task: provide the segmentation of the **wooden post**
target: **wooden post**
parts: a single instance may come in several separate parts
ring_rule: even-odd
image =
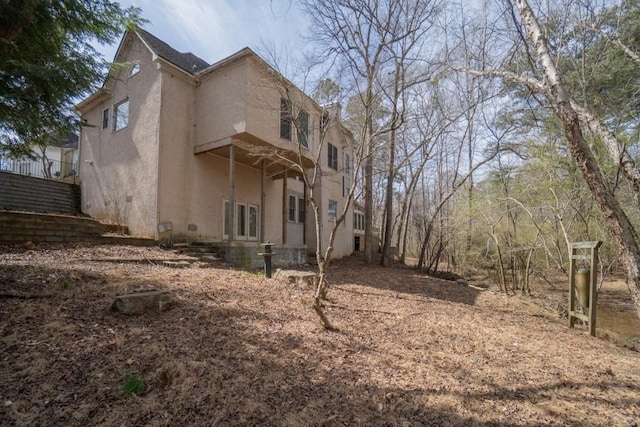
[[[569,327],[573,327],[575,319],[571,314],[575,311],[575,265],[574,256],[576,251],[572,243],[570,249],[569,259],[570,263],[569,270],[569,279],[570,283],[569,290],[569,296],[568,317]]]
[[[288,217],[287,212],[288,198],[287,194],[288,186],[288,174],[285,166],[284,172],[283,183],[282,206],[282,241],[283,245],[287,243],[287,225]]]
[[[266,175],[265,164],[264,158],[261,162],[261,191],[260,214],[260,232],[259,241],[264,241],[265,237],[264,231],[266,226],[264,224],[265,220],[265,205],[266,201],[265,190]]]
[[[230,249],[233,238],[235,226],[234,186],[234,176],[235,172],[234,168],[235,158],[233,142],[229,147],[229,179],[228,188],[229,210],[229,224],[228,247]],[[227,255],[229,255],[230,250],[229,250]]]
[[[589,313],[589,332],[591,336],[596,336],[596,314],[597,292],[597,264],[598,260],[597,257],[598,249],[603,242],[597,242],[597,245],[591,249],[591,258],[590,263],[591,267],[590,282]]]
[[[308,198],[306,182],[303,182],[303,205],[304,209],[303,224],[303,245],[307,245],[307,196]]]

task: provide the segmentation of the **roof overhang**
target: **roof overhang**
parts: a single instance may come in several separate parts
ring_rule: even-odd
[[[234,136],[195,147],[194,154],[211,153],[229,159],[232,145],[234,149],[234,158],[236,162],[260,169],[264,167],[267,177],[274,179],[289,177],[301,176],[305,170],[313,168],[315,164],[308,149],[303,147],[299,147],[293,143],[276,145],[245,132]]]

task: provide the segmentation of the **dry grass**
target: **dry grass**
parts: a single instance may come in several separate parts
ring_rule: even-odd
[[[571,425],[632,426],[640,421],[640,354],[568,328],[553,312],[543,309],[551,300],[509,297],[419,275],[409,269],[366,266],[356,258],[336,263],[331,272],[332,287],[327,312],[339,331],[324,332],[311,307],[311,289],[240,273],[226,267],[175,270],[150,264],[117,264],[86,261],[92,257],[109,256],[156,258],[171,254],[148,248],[74,246],[22,252],[5,248],[0,256],[0,293],[50,295],[36,299],[8,298],[0,299],[0,425],[332,425]],[[167,312],[127,318],[108,310],[114,297],[119,293],[146,289],[172,290],[177,303]],[[122,383],[130,375],[139,375],[146,387],[143,396],[122,396]],[[72,285],[65,288],[59,285],[64,279]]]

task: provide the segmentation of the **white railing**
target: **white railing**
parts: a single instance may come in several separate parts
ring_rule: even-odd
[[[48,160],[44,161],[41,159],[36,160],[26,159],[13,159],[0,156],[0,171],[8,172],[23,175],[51,179],[70,180],[74,180],[77,173],[77,166],[75,162],[70,163],[53,160]]]

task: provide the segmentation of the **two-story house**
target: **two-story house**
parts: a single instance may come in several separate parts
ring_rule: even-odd
[[[324,248],[334,220],[346,203],[346,185],[351,182],[351,139],[340,123],[338,109],[325,109],[303,93],[251,50],[247,48],[211,65],[190,53],[180,53],[145,30],[125,32],[114,61],[126,65],[112,71],[102,89],[76,105],[85,125],[81,132],[79,161],[83,211],[95,218],[126,224],[132,234],[162,240],[170,237],[174,242],[203,242],[220,245],[230,260],[260,265],[261,242],[271,241],[278,255],[273,261],[282,265],[306,262],[307,252],[315,252],[315,222],[301,174],[311,174],[317,161],[321,170],[315,192],[320,208],[320,225]],[[334,244],[334,256],[341,257],[354,252],[353,214],[350,210]]]

